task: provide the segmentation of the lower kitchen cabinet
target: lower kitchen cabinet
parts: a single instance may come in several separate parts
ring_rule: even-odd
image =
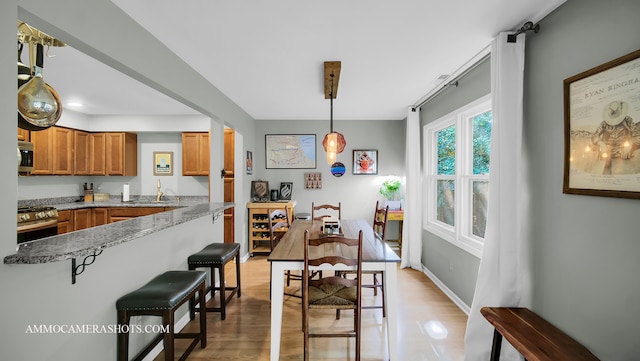
[[[73,210],[62,210],[58,212],[58,234],[62,234],[74,231],[74,223]]]

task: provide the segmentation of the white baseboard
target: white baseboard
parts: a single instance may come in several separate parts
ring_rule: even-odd
[[[445,294],[468,316],[470,313],[470,307],[465,303],[452,291],[441,281],[430,271],[422,264],[422,270],[424,274],[434,282]]]

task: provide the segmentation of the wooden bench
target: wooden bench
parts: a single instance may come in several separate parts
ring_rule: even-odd
[[[560,360],[593,361],[600,360],[586,348],[568,335],[527,308],[483,307],[480,312],[495,328],[490,361],[499,361],[501,345],[503,337],[519,352],[529,361],[556,361]]]

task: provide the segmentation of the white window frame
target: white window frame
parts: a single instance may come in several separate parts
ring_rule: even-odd
[[[423,202],[424,210],[423,228],[477,257],[481,258],[484,240],[474,235],[472,229],[472,195],[473,197],[472,182],[476,180],[489,180],[489,175],[473,175],[473,169],[472,124],[468,120],[478,115],[492,110],[490,93],[424,126],[423,131],[424,146],[423,153],[425,189]],[[455,176],[437,176],[437,153],[436,136],[437,132],[453,125],[456,127],[456,164]],[[447,178],[455,180],[454,226],[445,223],[437,220],[436,199],[436,190],[437,180]]]

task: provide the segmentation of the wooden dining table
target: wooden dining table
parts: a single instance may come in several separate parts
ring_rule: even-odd
[[[374,234],[372,227],[366,220],[340,220],[341,232],[348,238],[358,238],[359,231],[363,230],[363,270],[383,271],[384,296],[386,304],[386,317],[382,320],[386,328],[386,332],[389,360],[398,360],[397,287],[397,265],[400,261],[400,257],[382,240]],[[267,258],[271,263],[271,339],[270,360],[274,361],[279,360],[280,351],[284,294],[284,273],[288,270],[302,270],[304,263],[304,230],[309,230],[311,238],[320,236],[322,221],[314,220],[295,220],[288,231]]]

